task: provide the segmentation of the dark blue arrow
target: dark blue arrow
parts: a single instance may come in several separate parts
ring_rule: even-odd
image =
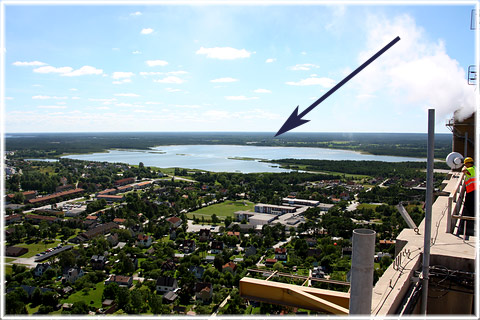
[[[341,81],[306,109],[302,113],[298,114],[298,105],[293,112],[287,120],[276,134],[275,137],[291,130],[311,120],[303,120],[302,118],[337,90],[362,70],[386,51],[391,48],[394,44],[400,40],[400,37],[397,37],[360,66]]]

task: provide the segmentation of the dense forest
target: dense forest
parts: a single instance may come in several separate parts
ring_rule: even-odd
[[[275,146],[298,147],[314,147],[342,149],[364,152],[376,155],[408,156],[413,157],[426,157],[427,147],[427,134],[398,133],[287,133],[279,137],[275,138],[273,133],[235,133],[229,132],[221,133],[202,133],[198,132],[186,133],[148,133],[56,133],[6,134],[6,151],[17,151],[15,158],[47,158],[58,157],[64,154],[99,152],[112,148],[129,149],[147,149],[155,146],[166,145],[212,144],[235,145]],[[445,158],[452,148],[452,139],[450,134],[436,134],[435,139],[435,158]]]
[[[288,169],[296,169],[310,171],[314,171],[339,172],[349,174],[358,174],[362,175],[387,177],[395,175],[404,178],[412,178],[418,176],[418,171],[425,170],[426,166],[426,162],[393,162],[371,161],[364,161],[342,160],[337,161],[331,160],[296,159],[295,159],[282,159],[278,160],[270,160],[267,162],[277,163]],[[437,169],[449,169],[445,162],[436,162],[433,166]]]

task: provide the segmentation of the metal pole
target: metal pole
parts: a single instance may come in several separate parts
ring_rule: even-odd
[[[427,183],[426,196],[425,219],[424,247],[423,258],[422,283],[422,291],[421,314],[427,315],[428,286],[429,280],[430,250],[431,235],[432,213],[433,191],[433,177],[434,155],[434,144],[435,122],[435,109],[428,109],[428,134],[427,157]]]
[[[354,229],[353,234],[352,263],[351,270],[351,284],[350,291],[349,314],[352,315],[371,315],[371,311],[373,284],[374,262],[375,236],[377,232],[367,229]]]

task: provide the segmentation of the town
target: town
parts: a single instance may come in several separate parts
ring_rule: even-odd
[[[406,225],[396,207],[400,201],[417,224],[423,219],[424,173],[421,169],[399,169],[385,170],[378,176],[348,173],[306,172],[244,174],[238,173],[218,173],[178,168],[164,169],[133,165],[63,159],[52,162],[14,158],[15,152],[8,152],[4,158],[6,167],[5,230],[6,314],[182,314],[186,315],[259,314],[318,314],[314,311],[275,305],[246,299],[239,296],[239,281],[245,276],[297,284],[308,280],[312,287],[348,292],[352,249],[352,231],[357,228],[368,228],[376,231],[375,282],[391,263],[395,248],[395,238]],[[286,273],[297,277],[283,277]]]

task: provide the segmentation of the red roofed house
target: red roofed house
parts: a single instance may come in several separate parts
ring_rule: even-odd
[[[287,253],[286,248],[275,248],[275,259],[280,260],[287,260]]]
[[[5,224],[8,225],[12,223],[21,221],[22,220],[22,216],[18,214],[12,214],[14,215],[5,216]]]
[[[116,218],[112,221],[118,224],[122,224],[125,223],[126,219],[118,218]]]
[[[110,283],[116,283],[121,287],[126,287],[130,288],[133,284],[133,277],[118,275],[110,275],[109,280],[108,278],[105,282],[105,285],[108,285]]]
[[[176,217],[171,217],[165,220],[167,221],[171,224],[171,228],[177,228],[182,224],[182,220],[180,218]]]
[[[277,259],[266,259],[265,261],[265,265],[268,267],[273,267],[273,266],[277,261]]]
[[[149,247],[152,243],[152,237],[148,235],[143,234],[139,234],[137,237],[136,244],[137,246],[142,247]]]
[[[200,282],[195,284],[195,296],[197,300],[201,300],[204,303],[210,301],[213,295],[213,288],[211,283],[206,283]]]
[[[223,264],[222,270],[223,272],[227,272],[228,271],[232,273],[232,274],[235,273],[237,266],[234,262],[229,261],[229,262],[224,265]]]
[[[119,179],[121,180],[116,180],[114,183],[115,186],[120,186],[133,183],[135,182],[135,178],[133,177],[128,177],[130,178]]]

